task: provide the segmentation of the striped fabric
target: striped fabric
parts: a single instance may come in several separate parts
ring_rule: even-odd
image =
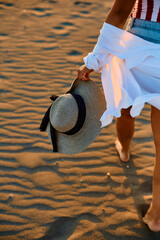
[[[131,15],[132,18],[136,18],[145,20],[149,21],[160,22],[160,0],[136,0],[136,2],[133,8]]]

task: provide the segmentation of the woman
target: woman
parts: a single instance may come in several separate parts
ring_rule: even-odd
[[[115,0],[111,9],[107,16],[98,42],[93,52],[92,56],[88,56],[85,60],[85,64],[78,69],[78,78],[83,81],[89,80],[89,74],[96,69],[96,64],[101,64],[101,70],[97,70],[97,72],[102,72],[102,83],[105,93],[110,86],[114,88],[113,95],[115,95],[118,88],[120,88],[121,97],[118,104],[114,104],[114,110],[120,109],[121,113],[113,114],[113,116],[118,117],[116,121],[116,127],[118,140],[114,143],[116,148],[122,161],[127,162],[130,157],[130,146],[134,130],[134,116],[139,115],[140,111],[145,101],[151,104],[151,123],[156,153],[153,177],[153,185],[152,202],[143,220],[152,231],[160,231],[160,150],[160,107],[159,103],[160,91],[160,78],[156,76],[149,76],[150,79],[154,79],[156,87],[159,92],[154,89],[148,90],[148,84],[143,90],[143,82],[146,75],[143,70],[146,69],[146,74],[148,74],[146,64],[155,65],[160,67],[160,60],[158,55],[160,48],[160,4],[159,0],[124,0]],[[127,93],[130,91],[128,85],[130,81],[124,83],[125,73],[130,77],[131,81],[136,80],[137,92],[135,95],[135,100],[131,93]],[[130,53],[136,51],[140,58],[145,55],[147,55],[140,61],[140,65],[133,64],[133,66],[127,67],[126,65],[132,65],[131,57],[128,57],[128,49]],[[114,75],[117,70],[116,68],[120,68],[119,72],[122,82],[119,81],[115,88],[113,82],[116,79],[111,79],[112,83],[106,83],[107,81],[104,76],[110,77],[110,75]],[[124,34],[124,30],[121,30],[124,26],[131,12],[131,20],[126,35]],[[113,49],[109,38],[113,38],[116,42],[117,49]],[[106,95],[107,108],[110,108],[109,102],[112,104],[111,96]],[[140,45],[143,49],[143,45],[145,46],[143,53],[138,50]],[[133,53],[132,60],[136,58],[135,62],[140,60]],[[133,106],[138,99],[142,100],[136,105],[134,111]],[[125,94],[127,95],[128,103],[123,99]],[[158,75],[160,71],[157,66],[155,71]],[[109,67],[105,66],[104,60],[105,58]],[[104,126],[113,121],[112,121],[101,124]],[[97,63],[91,64],[93,57],[95,62]],[[140,106],[139,113],[135,109]],[[119,34],[119,43],[117,40],[117,34]],[[105,114],[106,118],[110,116],[108,113]],[[150,49],[150,53],[146,54],[147,50]],[[103,47],[102,41],[106,45],[106,47]],[[113,66],[116,69],[112,72]],[[122,72],[122,67],[126,71]],[[117,55],[115,60],[114,54]],[[137,78],[141,75],[141,79]],[[151,85],[155,85],[153,81]],[[123,38],[121,43],[121,37]],[[109,53],[107,56],[107,50]],[[151,61],[149,63],[145,61]],[[121,91],[125,89],[125,92]],[[111,46],[108,47],[107,44]],[[108,92],[109,95],[110,88]]]

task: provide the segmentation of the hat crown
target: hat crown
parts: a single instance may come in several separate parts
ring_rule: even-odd
[[[64,133],[72,129],[75,125],[77,121],[78,117],[78,107],[76,102],[74,98],[71,94],[65,94],[61,96],[54,102],[53,112],[52,110],[50,116],[50,121],[53,127],[58,131]]]

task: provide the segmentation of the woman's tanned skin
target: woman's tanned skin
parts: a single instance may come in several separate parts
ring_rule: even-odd
[[[135,1],[136,0],[115,0],[111,9],[107,15],[105,22],[115,26],[119,28],[123,28],[124,24],[125,24],[128,17],[134,5]],[[82,66],[78,68],[78,76],[77,76],[80,80],[85,81],[89,80],[89,74],[94,70],[89,69],[84,65],[82,65]]]
[[[153,134],[154,141],[156,152],[155,163],[154,168],[153,179],[153,183],[152,202],[149,209],[146,214],[143,220],[148,226],[152,231],[160,231],[160,123],[159,125],[160,117],[160,110],[152,106],[151,107],[151,123]],[[117,118],[116,124],[117,136],[118,138],[115,143],[115,146],[119,154],[121,160],[127,162],[130,157],[130,146],[131,142],[134,132],[134,119],[130,115],[130,108],[126,109],[122,109],[120,118]],[[122,29],[133,7],[136,0],[115,0],[111,9],[106,18],[105,22],[115,26]],[[93,70],[88,68],[84,65],[78,68],[78,72],[77,76],[80,80],[85,81],[89,81],[89,75]]]

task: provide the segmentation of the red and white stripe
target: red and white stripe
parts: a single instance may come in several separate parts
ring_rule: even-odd
[[[160,22],[160,0],[137,0],[133,8],[131,15],[132,18],[136,18],[151,21]]]

